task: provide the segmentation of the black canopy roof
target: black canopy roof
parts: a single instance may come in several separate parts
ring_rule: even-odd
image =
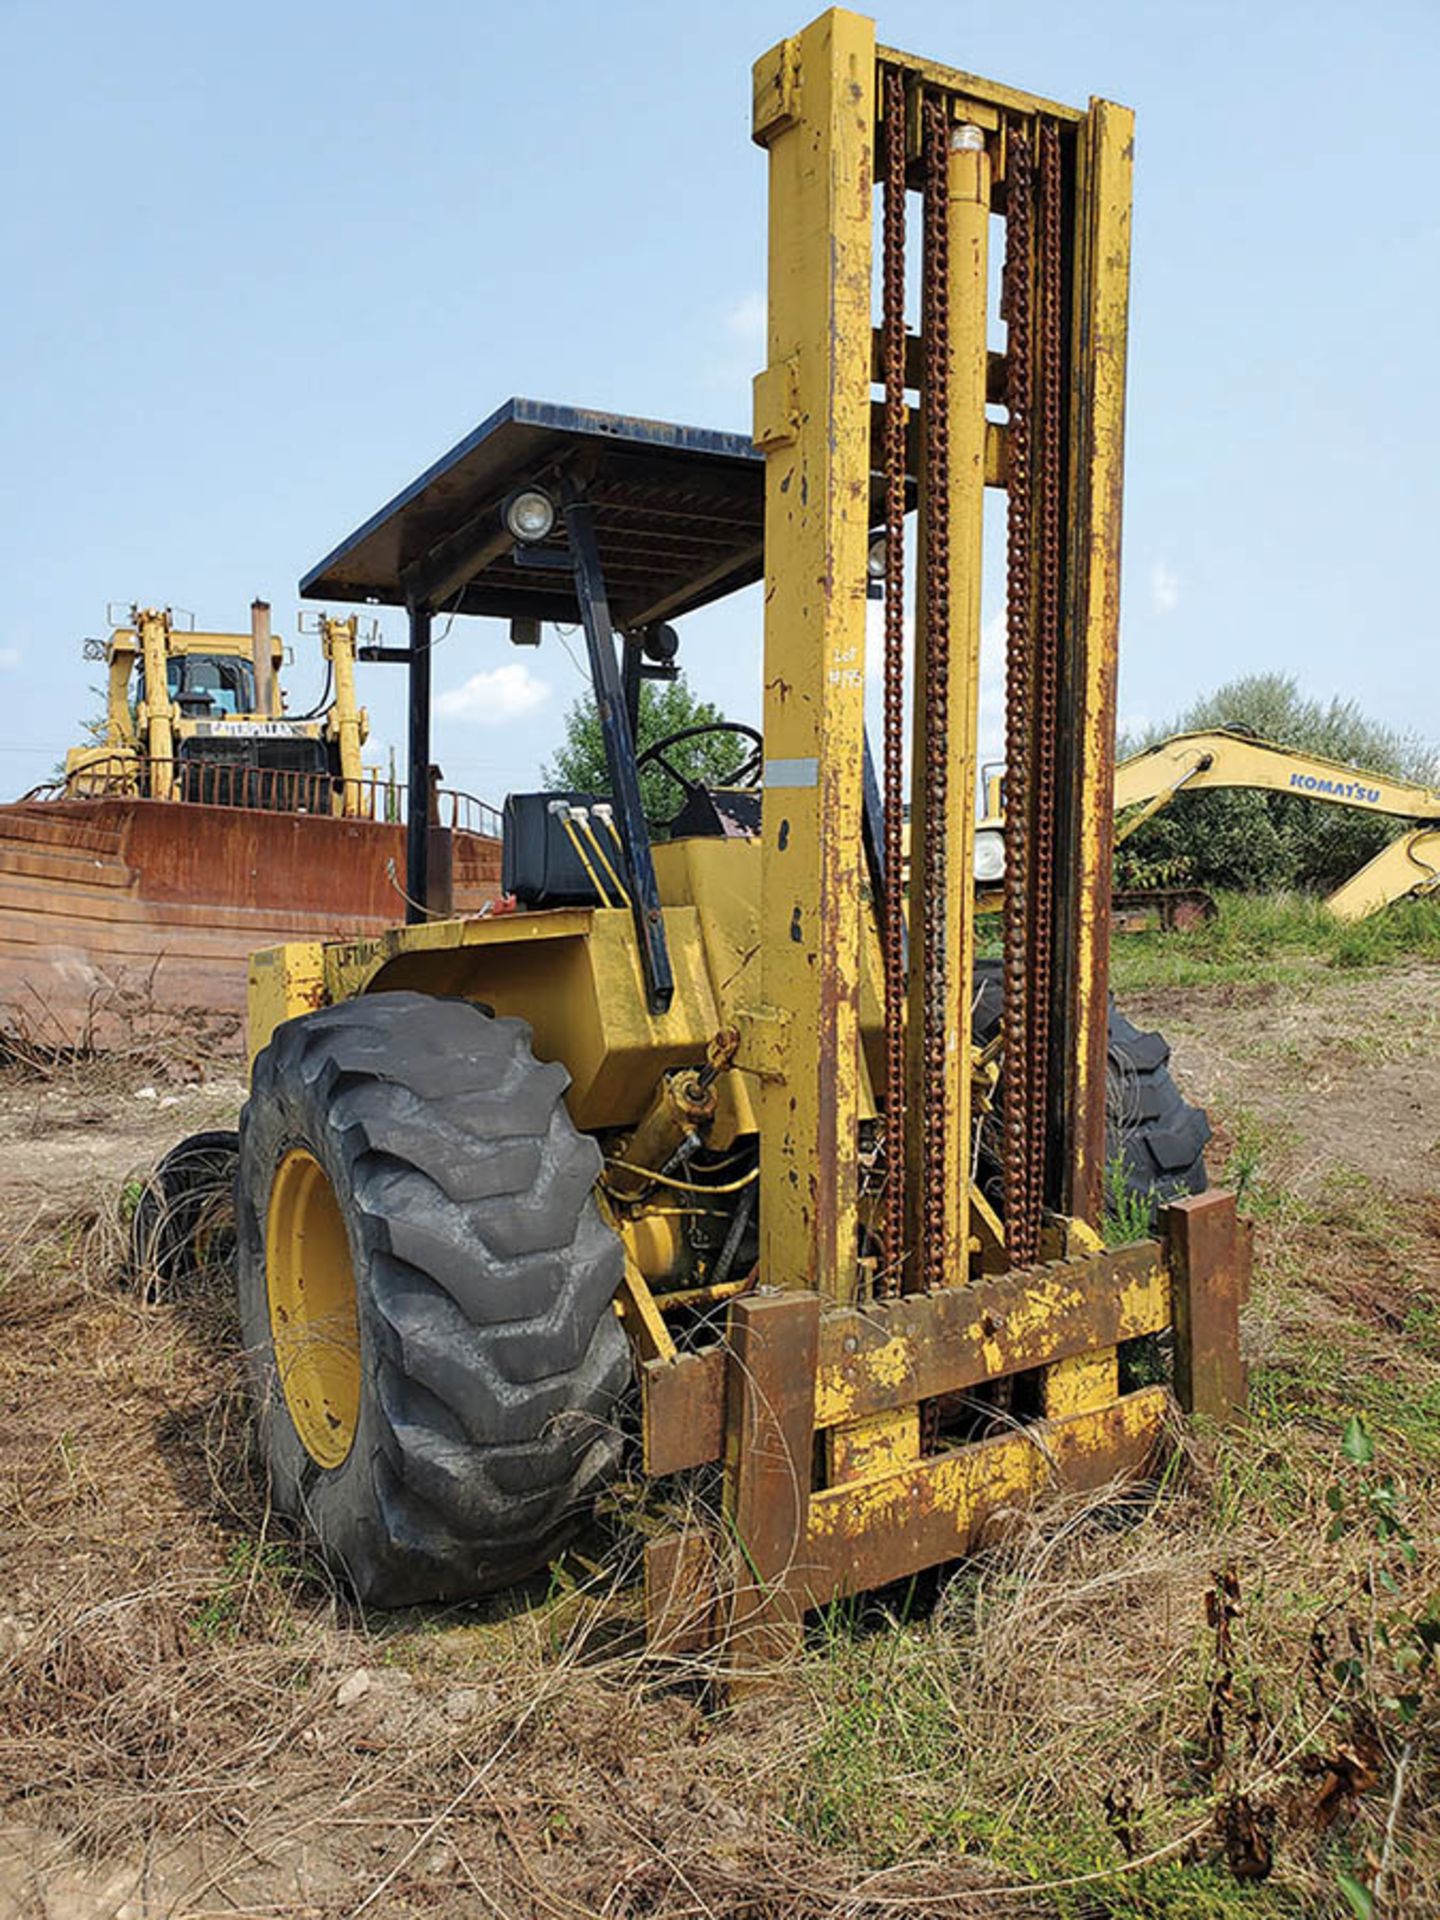
[[[763,565],[764,463],[746,436],[512,398],[303,577],[299,590],[306,598],[401,605],[413,602],[449,612],[574,622],[579,619],[572,569],[518,565],[499,513],[507,494],[524,485],[555,486],[567,472],[582,486],[591,504],[613,619],[622,628],[675,617],[761,578]],[[543,547],[564,550],[560,525]]]

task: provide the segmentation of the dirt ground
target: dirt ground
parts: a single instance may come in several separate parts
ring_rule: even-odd
[[[151,1166],[177,1139],[206,1129],[235,1127],[246,1090],[237,1069],[197,1083],[170,1083],[160,1076],[130,1071],[112,1080],[98,1068],[61,1070],[51,1081],[16,1074],[0,1082],[0,1216],[9,1227],[26,1208],[42,1211],[83,1192],[98,1202],[104,1194],[119,1196],[126,1178]]]
[[[1128,1013],[1170,1032],[1182,1083],[1213,1112],[1212,1170],[1242,1180],[1256,1219],[1259,1269],[1246,1335],[1257,1379],[1255,1425],[1218,1454],[1202,1447],[1158,1517],[1125,1530],[1054,1512],[998,1571],[955,1583],[917,1623],[818,1643],[767,1701],[716,1714],[687,1677],[648,1670],[616,1635],[626,1604],[592,1601],[582,1561],[521,1602],[363,1618],[271,1520],[248,1451],[247,1419],[223,1287],[149,1301],[124,1279],[117,1208],[124,1185],[184,1133],[233,1123],[243,1090],[230,1076],[196,1086],[78,1067],[50,1078],[0,1073],[0,1920],[146,1920],[155,1915],[813,1915],[1228,1915],[1235,1890],[1261,1915],[1338,1913],[1329,1854],[1275,1789],[1275,1871],[1265,1888],[1237,1888],[1207,1849],[1203,1791],[1178,1785],[1190,1726],[1205,1714],[1205,1604],[1221,1560],[1240,1569],[1257,1664],[1265,1650],[1266,1746],[1249,1722],[1255,1806],[1297,1759],[1331,1754],[1338,1708],[1304,1729],[1305,1628],[1323,1583],[1320,1512],[1340,1419],[1388,1380],[1399,1397],[1372,1404],[1418,1494],[1440,1461],[1440,1108],[1440,968],[1304,972],[1287,986],[1217,986],[1128,995]],[[1388,1779],[1378,1762],[1346,1777],[1344,1857],[1386,1861],[1425,1904],[1437,1866],[1427,1828],[1386,1836]],[[1169,1879],[1125,1881],[1130,1803]],[[1266,1495],[1238,1515],[1223,1488],[1268,1474]]]
[[[1280,1133],[1298,1161],[1302,1180],[1340,1166],[1409,1194],[1428,1195],[1440,1184],[1440,995],[1433,966],[1324,974],[1290,983],[1233,984],[1128,995],[1126,1010],[1133,1018],[1161,1025],[1173,1043],[1175,1071],[1190,1097],[1226,1116],[1250,1111]]]

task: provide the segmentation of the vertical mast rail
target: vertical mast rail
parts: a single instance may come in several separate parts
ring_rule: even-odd
[[[928,1289],[964,1282],[969,1275],[972,1106],[970,1027],[974,949],[973,851],[986,434],[988,263],[991,162],[985,131],[943,92],[930,88],[922,98],[920,135],[924,169],[920,554],[914,720],[911,891],[917,902],[911,951],[909,1159],[919,1172],[912,1182],[911,1244],[920,1252],[910,1283]]]
[[[769,154],[768,363],[755,384],[755,442],[766,456],[764,704],[766,755],[761,864],[761,1001],[754,1024],[774,1040],[760,1085],[762,1270],[769,1285],[811,1288],[837,1301],[853,1300],[858,1284],[858,1134],[861,1088],[859,1025],[866,566],[869,527],[871,300],[875,47],[872,21],[837,9],[770,51],[756,65],[753,134]]]
[[[1111,872],[1113,839],[1114,771],[1134,116],[1128,108],[1095,99],[1077,135],[1075,202],[1076,257],[1069,351],[1076,376],[1071,415],[1065,646],[1062,660],[1060,785],[1065,807],[1056,860],[1063,881],[1056,907],[1057,944],[1056,1004],[1064,1009],[1065,1057],[1053,1083],[1051,1127],[1064,1180],[1058,1201],[1067,1213],[1098,1228],[1103,1213]]]

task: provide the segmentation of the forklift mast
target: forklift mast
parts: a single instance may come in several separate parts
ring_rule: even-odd
[[[755,67],[753,136],[770,155],[768,362],[755,384],[755,440],[766,456],[765,786],[762,928],[765,1018],[774,1022],[785,1072],[765,1082],[761,1112],[763,1269],[844,1302],[856,1289],[865,595],[871,473],[882,475],[886,500],[883,794],[887,874],[900,874],[906,711],[912,744],[909,940],[899,884],[884,893],[885,1110],[908,1118],[886,1143],[892,1255],[879,1290],[918,1291],[965,1278],[986,1233],[1002,1232],[1008,1267],[1034,1265],[1047,1210],[1099,1229],[1103,1186],[1108,932],[1133,115],[1103,100],[1076,110],[877,45],[872,21],[837,8],[771,50]],[[1006,869],[1003,932],[1004,1228],[972,1182],[972,1077],[968,1043],[976,924],[972,875],[985,488],[1006,494]],[[1000,338],[989,324],[991,232],[1004,219]],[[913,586],[903,522],[910,488],[919,487]],[[905,656],[913,609],[914,671]]]

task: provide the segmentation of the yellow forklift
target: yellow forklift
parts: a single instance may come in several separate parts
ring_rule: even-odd
[[[871,20],[837,8],[770,50],[754,69],[753,136],[769,157],[769,321],[751,439],[511,400],[306,576],[305,595],[407,608],[412,780],[425,781],[435,610],[501,618],[524,645],[549,621],[582,625],[606,748],[609,792],[512,794],[505,809],[506,912],[462,920],[429,917],[424,832],[411,833],[408,924],[371,939],[292,944],[255,955],[249,980],[252,1081],[238,1148],[236,1259],[243,1330],[273,1495],[371,1604],[463,1597],[517,1580],[555,1555],[617,1471],[643,1474],[653,1514],[645,1555],[648,1626],[670,1650],[723,1643],[745,1674],[795,1645],[805,1611],[956,1558],[1049,1487],[1093,1489],[1151,1473],[1180,1408],[1225,1421],[1246,1394],[1237,1328],[1250,1260],[1231,1194],[1203,1189],[1204,1119],[1174,1090],[1163,1040],[1113,1016],[1107,988],[1132,115],[1105,100],[1070,108],[877,43]],[[674,664],[677,621],[728,592],[764,580],[763,741],[736,727],[733,777],[706,788],[676,776],[673,814],[646,821],[637,773],[675,743],[634,748],[639,683]],[[1006,823],[1000,960],[977,963],[974,810],[984,490],[1004,493],[1008,526]],[[863,726],[869,581],[884,590],[884,735],[872,757]],[[1117,1166],[1151,1233],[1107,1247],[1106,1195]],[[987,311],[996,216],[1004,221],[1001,328]],[[912,830],[909,904],[898,881],[906,804]],[[716,1509],[677,1496],[719,1482]]]

